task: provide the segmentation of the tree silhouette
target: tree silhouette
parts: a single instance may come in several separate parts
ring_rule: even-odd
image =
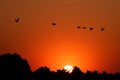
[[[17,53],[12,54],[9,53],[2,55],[0,57],[0,77],[1,75],[0,80],[8,80],[6,79],[15,80],[22,80],[20,79],[24,80],[29,78],[28,77],[31,71],[30,70],[30,66],[28,64],[27,60],[22,59],[20,55],[15,54]]]
[[[45,66],[43,67],[41,67],[34,72],[34,78],[38,80],[51,80],[51,73],[49,68]]]
[[[74,80],[79,80],[83,79],[84,75],[84,73],[76,66],[75,66],[71,74],[71,79],[73,80],[76,79]]]
[[[101,73],[99,73],[96,69],[95,71],[91,71],[87,70],[86,73],[82,72],[77,66],[75,66],[72,72],[72,73],[67,72],[63,69],[64,70],[58,70],[55,72],[56,71],[51,71],[49,70],[51,69],[46,66],[42,66],[35,71],[33,73],[30,69],[30,67],[27,61],[27,60],[21,58],[21,56],[15,53],[13,54],[8,53],[6,54],[0,55],[0,80],[120,80],[120,73],[116,72],[115,74],[109,73],[108,73],[105,71],[104,71]]]

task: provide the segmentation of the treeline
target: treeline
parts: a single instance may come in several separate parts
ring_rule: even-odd
[[[97,71],[86,71],[85,73],[80,70],[76,65],[71,73],[66,72],[63,68],[63,70],[51,71],[50,70],[48,67],[44,66],[41,67],[36,70],[37,71],[32,72],[28,63],[27,60],[21,58],[21,56],[15,53],[13,54],[8,53],[6,54],[0,55],[0,80],[120,80],[120,73],[117,72],[113,74],[114,73],[108,73],[105,71],[104,71],[101,73],[100,73]]]

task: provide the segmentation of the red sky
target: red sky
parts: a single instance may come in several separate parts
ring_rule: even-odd
[[[95,70],[102,71],[104,70],[110,72],[120,72],[120,63],[119,65],[120,60],[119,56],[120,56],[120,22],[120,1],[118,0],[64,0],[0,0],[0,54],[2,54],[8,52],[12,53],[16,52],[20,54],[23,58],[27,59],[33,71],[40,67],[41,66],[48,66],[52,70],[62,69],[66,64],[69,64],[73,66],[79,66],[82,71],[91,70]],[[76,28],[78,25],[82,27],[83,26],[87,27],[87,29],[85,30]],[[20,20],[18,23],[14,22],[15,21],[13,20],[20,16]],[[100,27],[102,27],[103,25],[106,29],[102,32],[100,31]],[[94,29],[95,30],[91,31],[88,29],[92,25]],[[57,26],[52,26],[51,24],[52,22],[56,22]]]

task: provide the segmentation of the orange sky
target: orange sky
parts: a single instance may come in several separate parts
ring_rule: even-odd
[[[52,70],[62,69],[66,64],[71,64],[69,65],[75,66],[77,65],[82,71],[91,70],[95,70],[102,71],[104,70],[110,72],[120,72],[120,63],[119,65],[120,59],[120,21],[120,0],[65,0],[0,0],[0,54],[8,52],[12,53],[16,52],[20,54],[23,58],[27,59],[33,71],[40,67],[41,66],[48,66]],[[84,30],[82,29],[77,29],[76,27],[77,25],[84,26],[88,28],[91,26],[95,27],[93,31],[89,31],[89,29]],[[20,16],[20,20],[17,24],[13,20]],[[103,26],[107,29],[101,33],[100,28],[101,26]],[[52,27],[51,23],[56,21],[57,25]]]

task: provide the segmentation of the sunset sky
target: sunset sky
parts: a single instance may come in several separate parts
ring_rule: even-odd
[[[41,66],[47,66],[52,70],[62,69],[64,66],[68,64],[74,66],[78,66],[81,70],[85,72],[87,70],[94,70],[112,72],[120,72],[120,0],[0,0],[0,54],[7,53],[7,52],[20,54],[24,59],[27,59],[33,71],[40,67]],[[88,29],[77,29],[78,25],[82,27],[84,26]],[[101,27],[105,27],[105,30],[103,32],[99,30]],[[14,20],[19,17],[21,17],[20,18],[19,22],[15,22]],[[94,29],[92,31],[88,30],[91,25]],[[54,26],[50,23],[55,22],[57,25]]]

